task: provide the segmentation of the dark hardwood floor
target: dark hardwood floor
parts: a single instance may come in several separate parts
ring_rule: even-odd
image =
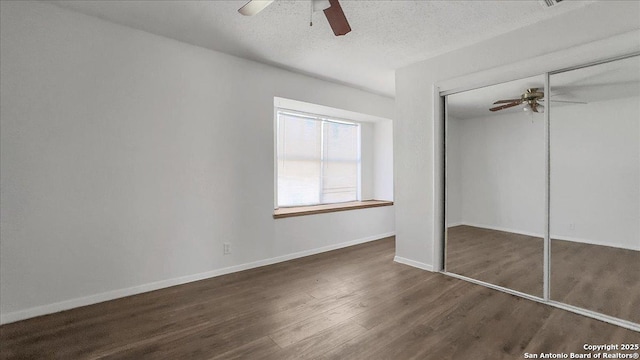
[[[551,244],[551,299],[631,321],[640,324],[640,251],[636,251],[611,247],[577,243],[552,239]]]
[[[540,297],[543,297],[543,239],[529,236],[469,226],[462,225],[448,228],[446,258],[446,267],[447,271]]]
[[[551,299],[634,322],[640,323],[640,251],[551,239],[551,280],[550,289]],[[449,228],[447,240],[447,271],[537,296],[542,298],[543,274],[543,239],[535,237],[463,225]]]
[[[377,241],[282,263],[205,280],[0,326],[0,359],[54,358],[58,359],[113,358],[138,359],[486,359],[522,359],[524,353],[557,352],[566,351],[581,352],[584,343],[621,343],[640,342],[639,333],[436,273],[428,272],[392,262],[395,253],[394,238]]]

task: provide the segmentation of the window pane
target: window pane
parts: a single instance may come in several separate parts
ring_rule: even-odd
[[[279,206],[294,206],[316,204],[320,202],[319,194],[320,180],[320,161],[290,161],[288,162],[279,162],[278,174],[278,202]]]
[[[278,114],[278,142],[277,146],[278,168],[278,206],[293,206],[315,204],[320,203],[320,182],[321,122],[311,119],[286,114]]]
[[[278,111],[278,120],[277,149],[278,171],[278,206],[296,206],[343,202],[357,200],[358,192],[359,150],[359,126],[355,124],[335,122],[305,115]]]
[[[324,122],[324,142],[322,202],[327,203],[353,201],[357,200],[358,168],[358,127],[354,125],[329,122]]]

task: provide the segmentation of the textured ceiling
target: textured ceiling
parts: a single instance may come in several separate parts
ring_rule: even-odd
[[[124,1],[114,0],[86,1],[53,1],[60,6],[128,26],[196,45],[314,76],[339,82],[393,97],[395,92],[394,73],[395,69],[520,28],[587,5],[593,1],[565,1],[551,8],[544,8],[539,0],[411,1],[386,1],[342,0],[341,4],[353,31],[342,37],[335,37],[321,11],[313,14],[314,26],[309,26],[310,0],[278,0],[254,17],[241,16],[236,10],[247,1]]]

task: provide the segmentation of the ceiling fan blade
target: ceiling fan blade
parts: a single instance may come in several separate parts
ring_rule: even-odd
[[[351,30],[350,26],[342,9],[338,0],[329,0],[331,5],[328,9],[323,10],[332,29],[335,35],[338,36],[344,35],[350,32]]]
[[[511,99],[507,100],[499,100],[493,103],[494,104],[509,103],[519,101],[521,101],[521,99]]]
[[[263,10],[275,0],[251,0],[248,2],[238,10],[239,13],[246,16],[252,16],[257,14]]]
[[[495,107],[488,109],[493,112],[516,106],[520,105],[522,101],[518,100],[517,102],[513,102],[505,105],[502,105]]]

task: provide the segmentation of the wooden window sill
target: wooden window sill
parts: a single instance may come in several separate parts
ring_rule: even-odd
[[[393,201],[371,200],[365,201],[358,201],[343,203],[331,204],[315,205],[311,206],[291,207],[275,209],[273,215],[274,219],[318,214],[350,210],[360,209],[393,205]]]

